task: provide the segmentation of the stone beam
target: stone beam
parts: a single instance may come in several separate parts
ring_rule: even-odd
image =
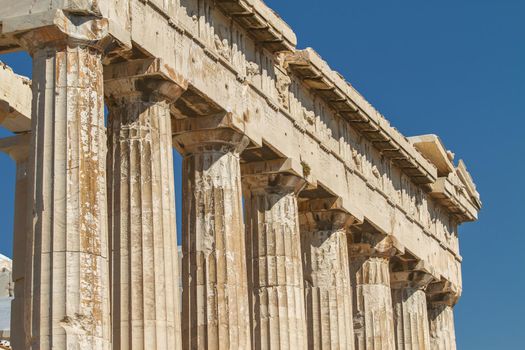
[[[45,10],[45,1],[30,2],[35,11],[28,15],[29,1],[23,0],[11,16],[1,11],[2,31],[0,38],[0,50],[7,51],[18,45],[17,35],[36,26],[69,24],[74,16],[96,10],[108,21],[109,34],[120,42],[120,50],[113,57],[125,58],[134,55],[160,58],[171,66],[188,84],[188,88],[179,101],[191,101],[198,95],[200,105],[214,106],[214,113],[223,112],[230,114],[231,127],[247,136],[253,145],[267,145],[278,152],[280,157],[292,159],[308,171],[309,177],[332,193],[340,195],[343,209],[361,222],[370,221],[377,230],[392,237],[401,246],[435,268],[436,278],[448,280],[457,285],[461,285],[460,258],[457,242],[457,225],[462,219],[445,198],[436,199],[429,187],[437,182],[437,169],[379,114],[372,106],[311,50],[301,51],[288,47],[293,53],[275,54],[275,39],[279,31],[293,43],[292,36],[261,1],[220,1],[216,8],[211,1],[201,1],[199,7],[196,1],[175,2],[133,0],[117,2],[107,0],[78,2],[79,8]],[[57,0],[53,4],[60,8],[64,3]],[[263,35],[257,38],[256,27]],[[444,223],[453,221],[449,228]]]
[[[0,125],[12,132],[18,133],[30,131],[31,127],[31,103],[32,99],[31,82],[28,78],[15,74],[10,67],[0,62]]]

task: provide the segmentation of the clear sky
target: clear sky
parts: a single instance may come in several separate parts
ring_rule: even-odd
[[[293,28],[298,37],[300,48],[310,46],[315,48],[332,67],[341,73],[406,136],[431,133],[438,134],[448,148],[455,152],[457,159],[464,159],[477,184],[484,204],[479,222],[463,225],[460,229],[460,242],[463,259],[463,295],[456,309],[458,348],[462,350],[524,350],[523,335],[525,331],[525,197],[524,182],[525,162],[525,0],[444,0],[440,1],[332,0],[266,0]],[[6,156],[0,154],[0,253],[11,255],[14,166]],[[31,70],[29,58],[23,54],[0,56],[19,73],[29,75]],[[180,204],[180,185],[177,198]],[[0,137],[8,134],[0,130]]]

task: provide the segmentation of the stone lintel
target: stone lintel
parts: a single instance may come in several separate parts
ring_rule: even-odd
[[[10,3],[5,6],[0,5],[5,9],[0,11],[0,21],[2,25],[0,31],[0,53],[8,53],[28,49],[23,37],[24,33],[44,30],[41,39],[47,37],[46,41],[61,41],[65,37],[82,41],[93,41],[98,47],[106,49],[106,53],[127,51],[131,50],[131,34],[112,19],[105,17],[96,9],[97,5],[107,0],[90,0],[68,1],[62,6],[57,2],[50,7],[49,5],[39,6],[47,10],[39,11],[34,9],[37,5],[26,0],[27,4],[20,4],[12,10],[11,0],[3,0]]]
[[[131,97],[136,95],[145,100],[154,100],[163,99],[167,100],[171,103],[177,100],[187,88],[188,83],[167,64],[158,58],[148,58],[123,62],[110,65],[104,67],[105,93],[107,97],[112,98]]]
[[[26,159],[29,157],[30,146],[31,142],[31,134],[27,133],[0,139],[0,151],[9,155],[13,160],[18,161]]]
[[[12,132],[18,133],[23,132],[30,131],[31,127],[31,107],[32,99],[31,82],[28,78],[15,74],[10,67],[0,62],[0,126],[4,127]]]

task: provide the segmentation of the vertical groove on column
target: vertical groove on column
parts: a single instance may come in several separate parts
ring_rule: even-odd
[[[27,327],[31,330],[31,348],[45,349],[58,348],[77,348],[108,349],[110,333],[109,327],[107,231],[105,155],[106,151],[106,141],[103,110],[103,87],[101,55],[91,49],[79,46],[69,46],[58,50],[52,47],[35,51],[33,59],[34,70],[33,137],[35,173],[32,178],[34,182],[34,238],[29,243],[29,254],[33,255],[31,280],[27,283],[29,292],[27,303],[33,310]]]
[[[345,229],[321,230],[314,230],[306,228],[301,231],[301,238],[304,261],[304,270],[308,335],[309,349],[343,349],[354,350],[352,304],[352,294],[350,282],[347,237]]]
[[[297,203],[296,194],[291,190],[280,190],[273,188],[268,191],[257,190],[250,193],[247,199],[247,211],[246,215],[248,224],[247,234],[250,245],[247,249],[247,260],[251,267],[249,278],[252,291],[253,313],[253,346],[257,349],[305,349],[307,345],[303,277]]]
[[[444,304],[429,304],[428,312],[430,327],[430,350],[456,350],[456,344],[454,320],[453,309],[451,306]]]
[[[110,145],[112,149],[108,168],[109,178],[113,181],[110,186],[113,220],[111,227],[113,242],[113,348],[118,349],[181,349],[178,285],[179,281],[176,236],[171,129],[169,106],[164,102],[147,102],[140,99],[124,98],[110,108]]]
[[[185,155],[183,163],[183,318],[183,349],[250,349],[249,314],[244,241],[244,228],[242,217],[241,185],[239,156],[230,145],[215,143],[193,149],[191,153]]]
[[[397,350],[430,350],[429,327],[427,311],[426,295],[424,291],[418,288],[408,288],[400,288],[392,289],[392,295],[394,310],[394,320]]]
[[[392,303],[390,286],[389,267],[389,259],[384,257],[367,257],[369,258],[358,257],[351,262],[352,278],[355,291],[354,302],[354,329],[356,341],[356,349],[361,350],[395,350],[395,345]]]
[[[12,276],[14,284],[14,298],[11,303],[11,312],[10,329],[17,330],[11,334],[11,344],[14,349],[24,349],[29,348],[25,338],[27,333],[25,322],[28,312],[25,305],[26,297],[26,269],[28,268],[26,258],[26,244],[31,234],[30,220],[32,213],[31,207],[32,201],[29,196],[30,192],[29,159],[29,154],[28,135],[16,136],[23,144],[16,145],[17,151],[13,152],[19,154],[10,154],[12,158],[16,161],[16,179],[15,202],[13,245],[13,269]]]

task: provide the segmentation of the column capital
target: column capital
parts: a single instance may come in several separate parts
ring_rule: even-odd
[[[330,197],[328,198],[324,198],[304,200],[299,203],[299,210],[303,219],[300,221],[303,228],[309,231],[314,230],[324,231],[325,230],[344,230],[346,231],[355,223],[356,219],[342,208],[342,199],[339,197]]]
[[[442,280],[442,281],[430,283],[425,290],[429,304],[436,305],[444,305],[452,307],[457,303],[461,295],[461,289],[448,281]]]
[[[436,281],[435,274],[431,266],[429,266],[422,261],[414,260],[413,258],[397,257],[392,260],[390,265],[391,275],[391,285],[393,289],[401,289],[405,288],[420,289],[425,289],[431,283]]]
[[[17,162],[25,160],[29,158],[31,140],[31,136],[30,132],[25,134],[21,134],[5,138],[0,139],[0,151],[9,155],[13,160]]]
[[[187,156],[195,153],[216,152],[228,153],[232,152],[238,155],[249,145],[249,139],[242,133],[236,130],[229,128],[217,128],[217,129],[188,131],[175,135],[173,139],[174,146],[182,155]]]
[[[21,36],[21,44],[32,54],[37,50],[52,47],[64,47],[68,45],[73,46],[77,45],[90,47],[99,51],[104,51],[113,40],[109,35],[109,23],[108,19],[91,16],[78,15],[61,11],[56,11],[52,20],[52,24],[46,26],[31,30]]]
[[[349,246],[349,253],[351,257],[373,257],[390,258],[394,256],[397,251],[395,247],[394,242],[391,236],[388,236],[377,233],[365,232],[354,232],[352,242]]]
[[[425,271],[409,270],[404,271],[399,271],[391,272],[391,288],[396,289],[410,288],[417,289],[425,289],[434,279],[434,277]]]
[[[297,194],[303,189],[306,184],[306,180],[300,174],[299,165],[295,163],[292,159],[278,159],[274,160],[253,162],[242,164],[241,169],[244,189],[256,193],[262,192],[271,193],[293,193]]]
[[[104,72],[105,94],[109,103],[123,104],[127,104],[131,101],[138,100],[142,102],[152,102],[165,101],[170,104],[176,101],[184,92],[188,86],[188,82],[180,76],[167,64],[162,59],[156,58],[135,60],[114,64],[104,67]]]

